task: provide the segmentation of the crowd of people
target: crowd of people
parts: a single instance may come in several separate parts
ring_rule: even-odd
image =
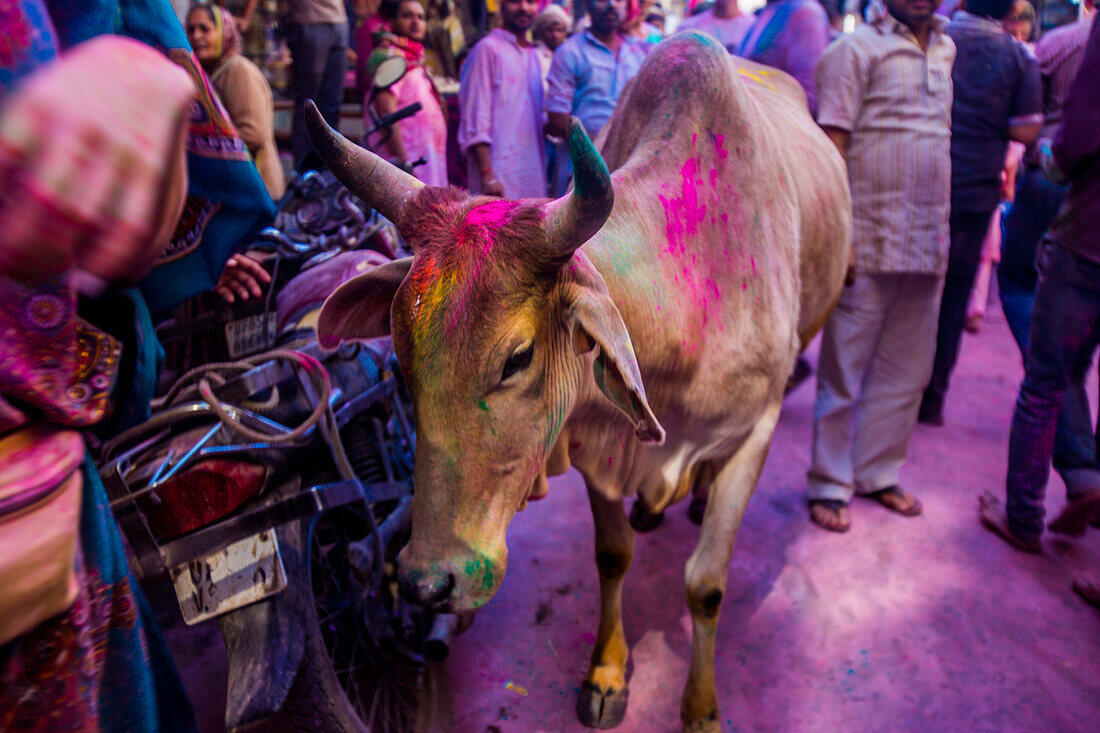
[[[48,592],[0,594],[0,724],[0,728],[47,729],[63,717],[75,729],[192,729],[192,721],[160,636],[130,576],[102,486],[75,429],[118,430],[147,418],[157,354],[118,343],[151,343],[151,316],[200,291],[219,288],[227,299],[255,297],[262,272],[233,253],[271,218],[287,184],[274,129],[274,103],[269,81],[246,52],[242,31],[255,35],[255,0],[224,7],[202,2],[174,16],[168,3],[98,3],[51,16],[43,0],[21,0],[0,12],[0,94],[0,331],[0,488],[31,495],[45,487],[71,502],[17,542],[0,532],[6,580],[42,570],[41,552],[55,557]],[[825,530],[848,531],[853,497],[869,498],[906,517],[922,513],[921,501],[899,484],[916,422],[944,426],[950,380],[964,330],[978,328],[995,265],[1001,304],[1026,366],[1011,427],[1004,502],[987,493],[979,501],[980,522],[1018,550],[1039,553],[1050,465],[1064,478],[1069,502],[1048,528],[1073,535],[1100,521],[1100,463],[1084,384],[1100,340],[1100,35],[1089,0],[1079,20],[1041,35],[1034,8],[1025,0],[951,0],[938,11],[930,0],[874,0],[851,29],[836,6],[814,0],[773,0],[753,15],[742,14],[735,0],[700,5],[678,27],[710,33],[732,54],[788,72],[804,88],[809,111],[846,161],[852,197],[853,241],[846,287],[822,334],[808,489],[810,519]],[[414,0],[346,4],[341,0],[289,0],[279,29],[292,59],[291,169],[308,165],[311,147],[301,109],[312,98],[328,121],[339,127],[349,62],[360,70],[360,99],[380,116],[419,102],[422,111],[398,123],[386,139],[365,141],[430,185],[464,182],[472,192],[509,198],[559,196],[569,188],[569,161],[563,142],[572,116],[595,138],[650,50],[677,22],[653,0],[576,0],[583,8],[535,0],[499,0],[496,13],[478,16],[485,33],[466,49],[457,25],[438,25],[440,8],[453,15],[455,3]],[[392,55],[404,59],[407,72],[397,81],[375,89],[370,74]],[[440,75],[457,75],[457,106],[441,95]],[[1098,605],[1100,588],[1082,581],[1078,592]]]

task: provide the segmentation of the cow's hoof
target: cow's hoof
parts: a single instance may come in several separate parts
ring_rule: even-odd
[[[717,720],[713,719],[708,719],[689,723],[684,721],[682,728],[682,733],[721,733],[721,727]]]
[[[688,508],[688,516],[691,522],[697,525],[701,525],[703,521],[707,504],[707,497],[693,497]]]
[[[589,728],[608,729],[616,727],[621,724],[626,714],[628,693],[627,689],[602,692],[586,680],[582,685],[577,704],[577,714],[581,723]]]
[[[663,512],[659,513],[650,513],[642,503],[641,501],[635,501],[632,507],[629,517],[629,523],[636,532],[643,533],[653,532],[662,522],[664,517]]]

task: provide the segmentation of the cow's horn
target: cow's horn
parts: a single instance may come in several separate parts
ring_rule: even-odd
[[[349,190],[392,222],[399,223],[403,209],[410,197],[425,184],[371,152],[353,144],[329,126],[312,100],[306,100],[305,105],[305,117],[310,138],[317,153],[331,171]]]
[[[546,227],[551,247],[567,256],[582,245],[602,227],[610,214],[614,201],[614,194],[607,166],[576,117],[570,117],[568,129],[568,139],[574,178],[574,189],[546,206]]]

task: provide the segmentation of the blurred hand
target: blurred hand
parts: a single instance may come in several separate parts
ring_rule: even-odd
[[[504,197],[504,189],[502,184],[495,178],[490,178],[490,179],[482,181],[481,188],[481,193],[484,195],[499,197]]]
[[[1017,166],[1012,165],[1004,167],[1000,174],[1000,196],[1001,200],[1010,202],[1014,201],[1016,181]]]
[[[263,290],[262,286],[271,282],[271,277],[261,264],[244,254],[235,254],[227,262],[215,287],[215,292],[221,296],[226,303],[234,303],[238,298],[242,301],[246,301],[253,297],[261,297]]]
[[[195,88],[188,74],[158,51],[136,41],[116,36],[102,36],[80,44],[24,80],[23,84],[6,98],[0,112],[0,234],[0,272],[30,286],[75,268],[104,282],[135,280],[146,272],[167,243],[182,211],[186,193],[185,135]]]

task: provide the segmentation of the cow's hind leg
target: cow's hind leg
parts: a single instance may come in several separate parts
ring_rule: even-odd
[[[728,567],[737,533],[745,510],[762,469],[779,414],[780,403],[777,399],[766,410],[738,451],[719,472],[712,483],[698,543],[686,566],[685,580],[687,601],[693,624],[692,656],[688,678],[681,702],[681,715],[684,731],[720,731],[714,671],[714,654],[717,619],[726,588]]]
[[[625,716],[627,704],[626,666],[629,652],[622,626],[621,605],[622,580],[632,560],[635,534],[627,519],[622,500],[611,501],[589,488],[589,496],[595,524],[595,539],[596,561],[599,573],[601,597],[600,618],[597,640],[592,654],[590,670],[582,686],[577,705],[577,713],[580,720],[586,726],[605,729],[619,725]]]

